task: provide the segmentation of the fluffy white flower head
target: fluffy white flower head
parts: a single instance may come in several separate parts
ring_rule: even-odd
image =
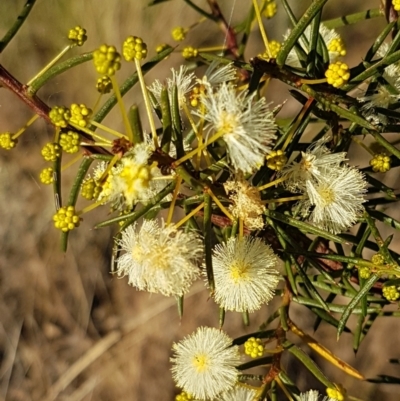
[[[252,401],[256,400],[257,392],[257,390],[248,388],[243,386],[239,384],[237,384],[230,390],[222,394],[218,397],[218,401]]]
[[[236,71],[232,63],[227,64],[221,67],[220,66],[221,64],[217,61],[213,61],[209,66],[206,71],[202,79],[195,80],[200,84],[207,85],[207,83],[213,87],[221,84],[225,82],[232,81],[236,79]]]
[[[300,394],[300,401],[335,401],[334,399],[327,397],[320,398],[320,395],[318,391],[316,390],[310,390],[308,391]]]
[[[217,304],[226,310],[241,312],[247,311],[252,312],[261,308],[262,305],[268,303],[274,295],[274,292],[279,281],[279,273],[275,270],[277,263],[277,258],[270,247],[258,238],[245,237],[241,239],[232,238],[227,242],[216,246],[213,253],[212,260],[214,273],[215,287],[214,298]]]
[[[200,400],[211,399],[232,388],[237,381],[238,371],[236,367],[240,362],[240,355],[238,346],[232,346],[232,339],[223,332],[215,328],[199,327],[196,332],[188,336],[178,343],[173,344],[174,355],[171,359],[172,365],[172,375],[178,387]]]
[[[175,85],[177,89],[178,102],[181,107],[186,101],[186,95],[190,92],[194,85],[193,81],[195,76],[194,73],[187,73],[187,66],[180,66],[178,71],[171,67],[172,78],[167,78],[167,87],[170,103],[172,100],[172,90]],[[160,104],[161,94],[163,87],[162,83],[158,80],[155,80],[152,85],[148,87]]]
[[[310,206],[314,207],[309,218],[312,223],[318,227],[335,234],[345,231],[355,223],[364,210],[363,204],[365,200],[363,195],[366,191],[367,184],[362,173],[355,168],[345,167],[341,167],[334,170],[327,176],[317,182],[307,181],[307,189],[308,200],[299,203],[305,213]]]
[[[270,146],[275,136],[276,127],[272,113],[269,109],[264,97],[257,101],[254,100],[255,93],[250,95],[245,91],[238,93],[235,87],[229,84],[223,83],[214,93],[212,87],[208,84],[206,93],[202,93],[201,100],[206,109],[206,113],[203,117],[202,113],[196,110],[192,112],[209,122],[213,131],[221,135],[226,144],[229,156],[235,169],[247,173],[253,172],[262,166],[265,160],[266,154],[270,152]]]
[[[244,178],[242,174],[239,174],[235,180],[230,180],[225,183],[224,187],[229,196],[229,199],[234,203],[228,207],[234,217],[243,219],[245,226],[251,230],[255,230],[262,229],[264,225],[262,215],[265,209],[265,207],[261,200],[260,191],[256,188],[250,185]]]
[[[117,275],[122,276],[128,276],[128,283],[138,289],[170,296],[174,295],[181,296],[188,292],[192,283],[199,275],[198,263],[203,251],[202,242],[193,232],[185,232],[178,230],[172,225],[165,226],[163,221],[160,226],[156,220],[145,220],[139,229],[137,224],[132,225],[122,232],[122,236],[119,243],[125,253],[117,259]]]
[[[287,180],[283,183],[288,189],[294,192],[305,190],[308,180],[318,180],[325,177],[328,174],[334,169],[338,168],[342,162],[346,160],[346,152],[332,153],[330,151],[325,145],[329,138],[328,137],[324,137],[308,148],[306,152],[302,152],[302,159],[298,162],[294,162],[284,167],[282,171],[278,173],[281,176],[287,176]]]

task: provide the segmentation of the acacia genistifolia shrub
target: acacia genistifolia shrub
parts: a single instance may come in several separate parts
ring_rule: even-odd
[[[67,251],[68,238],[85,223],[85,215],[106,207],[112,214],[107,221],[99,221],[95,228],[115,226],[114,246],[110,271],[137,289],[175,298],[182,316],[184,298],[196,280],[204,280],[210,298],[220,307],[220,327],[201,327],[171,347],[171,373],[180,392],[175,400],[300,400],[305,401],[354,399],[340,383],[334,383],[303,350],[292,341],[295,337],[345,374],[364,381],[364,374],[349,365],[304,331],[292,318],[291,306],[298,303],[315,314],[315,331],[323,323],[330,325],[337,338],[345,331],[353,336],[353,348],[356,352],[379,316],[399,317],[399,312],[384,307],[400,299],[400,255],[390,247],[392,236],[382,237],[377,221],[399,230],[400,222],[381,211],[385,205],[398,201],[393,189],[383,184],[384,173],[400,165],[400,151],[384,134],[400,132],[400,58],[399,1],[384,1],[380,9],[364,10],[334,20],[323,20],[325,0],[307,1],[309,7],[303,15],[293,14],[290,0],[282,0],[280,6],[288,15],[289,26],[281,42],[268,38],[268,20],[274,17],[277,7],[275,0],[248,1],[249,12],[237,26],[229,26],[216,0],[209,0],[206,10],[188,0],[184,1],[199,13],[198,25],[174,27],[171,42],[151,51],[141,37],[128,36],[122,44],[99,44],[98,49],[60,61],[71,49],[85,45],[87,31],[79,25],[68,32],[69,45],[27,84],[20,82],[0,64],[0,84],[13,92],[32,109],[33,116],[20,131],[0,133],[1,152],[12,151],[18,144],[18,139],[38,117],[45,119],[54,129],[53,140],[43,147],[41,154],[49,165],[39,173],[42,185],[52,185],[48,200],[55,199],[54,231],[60,233],[61,251]],[[36,94],[50,79],[84,62],[93,63],[93,82],[84,82],[100,94],[94,106],[79,103],[46,105]],[[359,23],[370,18],[386,19],[385,27],[356,66],[346,64],[346,44],[334,28]],[[225,33],[225,45],[202,49],[191,46],[186,34],[208,19]],[[295,378],[284,369],[281,358],[289,353],[326,388],[326,398],[314,389],[302,393]],[[301,103],[301,110],[289,120],[279,117],[286,104],[267,103],[264,95],[274,79],[287,85],[286,95]],[[242,314],[245,325],[251,320],[259,322],[259,331],[234,338],[223,329],[226,310]],[[156,70],[173,51],[182,53],[182,65],[165,81],[145,82],[145,74],[152,69]],[[256,22],[265,45],[249,60],[244,55]],[[35,2],[31,0],[0,44],[3,51],[24,22]],[[124,128],[121,133],[101,122],[113,107],[119,107]],[[347,156],[350,145],[370,153],[369,166],[361,168]],[[126,107],[122,97],[130,91],[140,91],[144,100],[142,119],[136,105]],[[274,299],[279,300],[279,307],[268,316],[257,314],[261,307]],[[63,170],[76,171],[72,187],[63,186]],[[375,382],[399,384],[400,379],[376,373]],[[121,67],[134,72],[119,86],[118,74]],[[373,137],[374,145],[368,148],[363,142],[364,137]],[[351,331],[347,321],[354,314],[357,323]],[[197,306],[215,311],[211,303]],[[150,5],[155,7],[164,0],[154,0]]]

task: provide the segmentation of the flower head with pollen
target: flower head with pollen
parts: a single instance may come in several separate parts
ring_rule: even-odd
[[[317,182],[308,180],[306,191],[308,199],[300,202],[300,206],[304,215],[307,214],[312,206],[313,209],[308,219],[316,226],[320,228],[336,234],[345,231],[355,223],[364,210],[363,204],[365,201],[364,194],[366,190],[367,183],[362,173],[355,168],[345,167],[341,167],[333,170],[322,178]]]
[[[261,308],[262,305],[268,303],[274,295],[275,289],[279,281],[279,274],[276,269],[277,263],[277,258],[270,247],[259,238],[245,237],[241,239],[235,238],[229,239],[227,243],[219,244],[214,249],[212,258],[214,274],[215,286],[214,299],[218,305],[226,310],[241,312],[247,311],[252,312]]]
[[[128,283],[140,290],[156,293],[160,293],[166,296],[182,296],[188,292],[193,281],[198,277],[200,272],[198,264],[201,259],[203,247],[200,238],[192,232],[186,232],[178,230],[172,225],[159,224],[156,220],[145,220],[140,228],[136,223],[122,232],[122,236],[119,243],[125,253],[117,259],[117,276],[128,276]]]
[[[302,152],[300,162],[293,162],[287,165],[279,172],[279,176],[285,176],[288,178],[284,183],[285,187],[293,192],[305,191],[308,180],[318,180],[324,177],[334,169],[339,168],[342,162],[346,160],[346,152],[332,153],[330,151],[325,145],[329,139],[329,137],[325,136],[307,149],[306,152]]]
[[[238,373],[236,367],[240,362],[240,355],[238,346],[232,346],[232,339],[225,333],[215,328],[199,327],[195,332],[178,343],[173,344],[174,355],[171,359],[172,365],[172,374],[177,386],[181,388],[186,392],[194,396],[197,400],[213,399],[222,393],[231,389],[237,381]]]
[[[255,171],[263,165],[266,156],[271,150],[270,146],[275,138],[276,127],[272,112],[270,111],[264,97],[255,101],[256,92],[250,95],[245,91],[237,92],[236,88],[230,84],[224,83],[214,92],[211,86],[207,84],[207,92],[201,95],[201,99],[206,111],[204,116],[201,111],[195,110],[192,113],[203,118],[209,122],[209,128],[224,140],[226,145],[229,157],[235,170],[250,173]]]
[[[241,218],[246,226],[251,230],[261,230],[264,226],[264,222],[262,217],[265,207],[262,203],[260,193],[257,188],[253,187],[244,179],[243,175],[239,175],[236,180],[227,181],[224,185],[224,187],[229,196],[229,199],[234,203],[228,207],[232,214],[236,218]]]

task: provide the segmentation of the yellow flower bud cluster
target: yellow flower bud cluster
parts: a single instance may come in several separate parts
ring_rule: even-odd
[[[180,394],[176,395],[175,400],[176,401],[190,401],[194,400],[194,397],[191,395],[183,391]]]
[[[90,201],[91,200],[97,199],[100,194],[102,190],[102,186],[97,183],[93,178],[89,178],[82,183],[81,188],[81,196]]]
[[[329,52],[339,53],[337,54],[340,56],[345,56],[347,52],[346,51],[345,45],[342,39],[342,38],[339,37],[331,40],[327,47]]]
[[[332,85],[336,88],[338,88],[342,86],[349,80],[350,76],[349,68],[347,64],[343,63],[344,62],[337,61],[337,62],[330,64],[327,71],[325,72],[325,76],[327,79],[328,84]]]
[[[110,92],[112,88],[112,84],[111,79],[107,76],[103,76],[97,80],[96,87],[97,91],[102,94],[105,94]]]
[[[52,183],[53,181],[53,175],[54,171],[53,168],[49,167],[48,168],[44,168],[41,172],[39,177],[41,182],[44,184],[48,185]]]
[[[271,151],[271,153],[266,157],[267,163],[267,167],[271,169],[271,170],[275,170],[280,171],[284,167],[288,160],[286,155],[282,150],[279,150],[275,151]]]
[[[275,1],[276,0],[266,0],[263,12],[263,16],[264,16],[269,19],[271,18],[276,14],[277,10],[277,5]]]
[[[345,397],[344,390],[343,392],[336,388],[327,388],[326,391],[328,397],[334,400],[340,401],[344,401]]]
[[[68,122],[71,116],[71,114],[69,109],[63,106],[56,106],[51,109],[49,113],[49,117],[51,121],[56,127],[65,128],[68,126]]]
[[[156,49],[156,53],[158,54],[160,53],[168,47],[168,45],[166,44],[161,44],[157,46]]]
[[[15,147],[17,142],[17,140],[15,140],[12,138],[12,134],[9,132],[5,132],[0,134],[0,147],[4,149],[9,150]]]
[[[61,133],[59,143],[62,149],[67,153],[75,153],[79,151],[79,147],[80,139],[79,134],[73,131],[69,131],[66,133]]]
[[[183,57],[188,60],[192,58],[197,57],[198,53],[198,49],[196,49],[190,46],[183,48],[182,55]]]
[[[126,61],[139,60],[145,59],[147,55],[147,46],[141,38],[134,36],[130,36],[123,42],[123,49],[122,53]]]
[[[400,294],[396,286],[392,285],[391,286],[387,286],[383,287],[382,292],[383,297],[387,299],[389,301],[395,301],[400,298]]]
[[[281,48],[281,43],[274,40],[272,40],[268,42],[269,53],[267,50],[263,53],[257,56],[266,60],[275,59],[277,56]]]
[[[400,0],[392,0],[392,2],[393,6],[396,11],[400,11]]]
[[[383,265],[385,262],[385,260],[382,254],[378,253],[377,253],[372,256],[371,261],[373,263],[376,265]]]
[[[369,268],[367,267],[363,267],[359,269],[359,274],[360,278],[364,279],[368,279],[371,275],[371,272]]]
[[[260,357],[263,355],[264,351],[264,347],[260,338],[250,337],[244,344],[245,350],[245,354],[250,356],[251,358],[255,358]]]
[[[179,27],[179,26],[173,29],[171,33],[173,40],[177,41],[178,42],[183,41],[186,37],[188,30],[183,27]]]
[[[56,161],[58,157],[60,157],[61,152],[60,151],[60,147],[58,144],[52,143],[48,143],[42,148],[41,153],[42,155],[46,161],[52,161],[52,162]]]
[[[77,26],[71,29],[70,29],[68,34],[68,38],[74,45],[81,46],[84,44],[87,39],[86,30],[79,26]]]
[[[116,46],[110,46],[103,44],[98,49],[94,51],[93,56],[93,61],[96,69],[98,73],[103,75],[112,76],[121,68],[121,58],[115,47]]]
[[[70,118],[70,122],[79,126],[80,127],[86,127],[88,123],[88,121],[92,113],[92,109],[88,108],[83,104],[78,104],[72,103],[70,109],[71,116]]]
[[[372,167],[373,172],[384,172],[382,173],[389,171],[391,167],[391,157],[383,153],[380,154],[377,154],[371,159],[369,163]]]
[[[56,228],[62,230],[60,231],[66,232],[70,231],[79,226],[80,220],[78,215],[76,215],[74,206],[69,206],[67,207],[61,207],[56,213],[53,217],[54,224]]]

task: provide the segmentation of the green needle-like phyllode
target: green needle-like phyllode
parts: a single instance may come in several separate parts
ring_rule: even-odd
[[[74,206],[69,206],[67,207],[61,207],[56,213],[53,217],[54,224],[56,228],[60,229],[61,231],[66,232],[70,231],[79,226],[80,222],[80,217],[76,214]]]

